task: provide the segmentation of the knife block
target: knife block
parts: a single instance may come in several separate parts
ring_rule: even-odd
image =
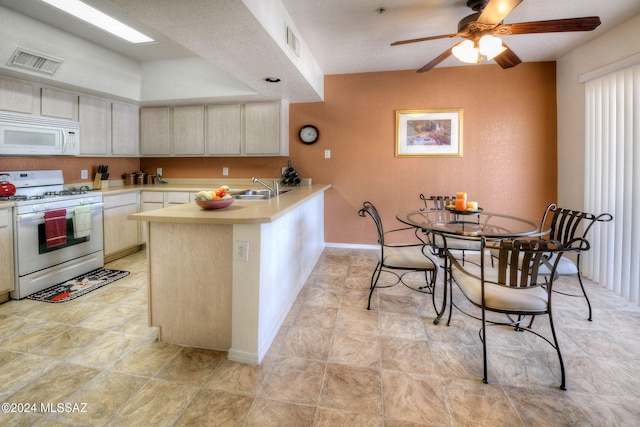
[[[93,189],[100,189],[107,190],[109,186],[109,183],[107,179],[103,180],[103,174],[99,173],[98,172],[95,176],[93,185]]]

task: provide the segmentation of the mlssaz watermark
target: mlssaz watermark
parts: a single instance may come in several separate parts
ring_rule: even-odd
[[[2,413],[71,413],[75,412],[80,413],[87,413],[87,403],[61,403],[63,402],[57,403],[50,402],[44,403],[5,403],[0,404]]]

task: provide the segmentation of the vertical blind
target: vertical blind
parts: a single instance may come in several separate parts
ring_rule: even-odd
[[[582,271],[586,276],[627,299],[639,305],[640,285],[640,65],[625,69],[586,83],[585,182],[584,211],[596,214],[607,212],[614,216],[613,222],[595,225],[588,236],[592,248],[583,257]]]

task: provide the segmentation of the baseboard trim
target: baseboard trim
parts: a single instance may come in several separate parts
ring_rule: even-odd
[[[333,243],[325,242],[325,247],[328,248],[337,248],[354,249],[358,249],[375,250],[380,248],[380,246],[378,245],[373,245],[355,244],[337,243]]]

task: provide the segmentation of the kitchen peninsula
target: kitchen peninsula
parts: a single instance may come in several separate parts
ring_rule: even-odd
[[[228,351],[229,359],[249,364],[259,364],[266,354],[298,294],[314,267],[324,247],[324,192],[331,186],[315,184],[307,186],[294,187],[293,191],[267,200],[237,200],[228,208],[217,210],[203,210],[193,202],[130,215],[128,219],[146,221],[150,325],[160,327],[160,339],[164,342],[203,348]]]

